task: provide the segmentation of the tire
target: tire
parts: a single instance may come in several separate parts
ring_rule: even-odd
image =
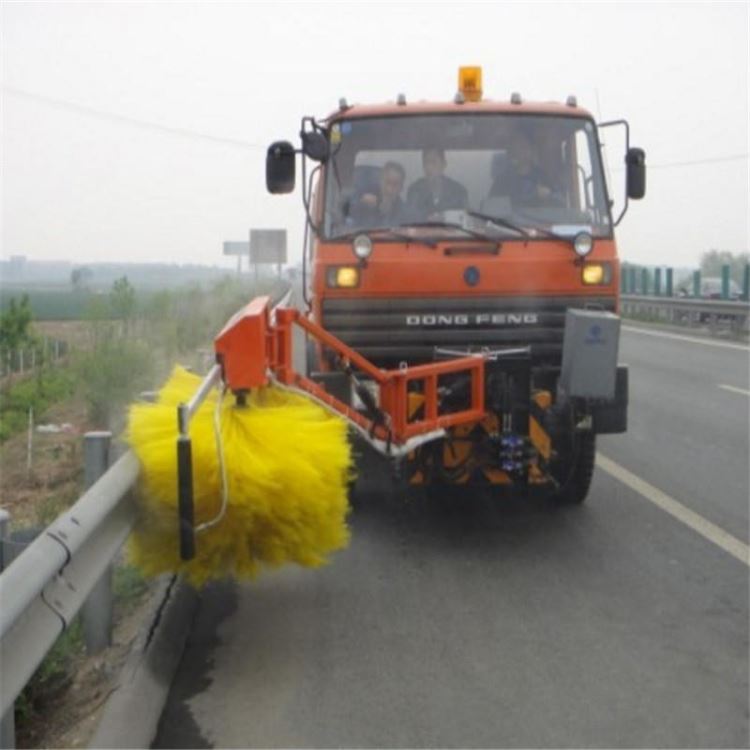
[[[307,339],[305,348],[306,354],[306,374],[308,378],[313,373],[319,371],[320,367],[317,350],[316,349],[315,342],[311,339]]]
[[[580,433],[577,443],[575,462],[569,477],[563,486],[553,496],[554,501],[562,505],[580,505],[585,501],[589,491],[594,471],[596,447],[596,436],[593,432]]]

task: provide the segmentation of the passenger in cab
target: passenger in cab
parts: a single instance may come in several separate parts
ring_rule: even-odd
[[[447,165],[445,153],[442,149],[430,148],[423,151],[422,159],[423,163],[424,176],[411,185],[407,194],[407,205],[412,218],[417,221],[434,220],[439,219],[442,211],[454,209],[466,209],[468,198],[467,192],[464,186],[444,174]]]
[[[394,161],[389,161],[383,167],[381,171],[379,188],[376,192],[370,191],[362,193],[354,202],[351,209],[351,216],[356,224],[365,227],[394,227],[399,225],[405,217],[405,206],[401,196],[405,180],[405,171],[402,165]]]

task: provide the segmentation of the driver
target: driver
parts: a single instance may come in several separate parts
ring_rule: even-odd
[[[407,204],[412,214],[419,220],[439,220],[441,212],[452,209],[465,209],[468,201],[467,191],[461,184],[445,175],[446,163],[445,151],[438,148],[429,148],[424,150],[422,156],[424,176],[413,183],[409,188],[407,195]]]
[[[497,174],[490,191],[490,196],[509,196],[513,203],[530,206],[549,204],[550,200],[554,201],[555,191],[538,165],[531,142],[525,133],[517,130],[511,137],[508,147],[508,156],[507,165],[501,174]]]

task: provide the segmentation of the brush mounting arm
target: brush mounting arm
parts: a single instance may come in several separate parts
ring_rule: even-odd
[[[479,421],[485,416],[484,394],[485,354],[479,353],[444,361],[393,370],[382,370],[294,308],[276,308],[272,317],[269,311],[269,297],[258,297],[233,316],[215,340],[215,351],[225,384],[235,393],[267,385],[272,381],[303,392],[344,418],[355,427],[389,446],[405,447],[412,438],[440,437],[448,427]],[[376,383],[379,391],[378,407],[386,419],[376,421],[354,409],[327,392],[324,386],[314,382],[293,368],[293,328],[297,325],[308,335],[336,353],[345,366],[355,368]],[[438,397],[438,380],[441,376],[463,372],[470,376],[470,405],[464,410],[441,413]],[[420,381],[424,398],[424,415],[420,418],[411,417],[408,408],[409,384]]]

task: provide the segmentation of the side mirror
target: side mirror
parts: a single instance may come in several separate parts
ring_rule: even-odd
[[[328,140],[324,134],[318,130],[308,131],[303,130],[301,134],[302,142],[302,149],[305,155],[311,159],[318,162],[324,162],[328,159],[330,152]]]
[[[626,164],[626,185],[628,198],[633,199],[640,199],[644,197],[646,190],[646,175],[645,154],[644,150],[636,147],[632,147],[628,149],[625,160]]]
[[[273,194],[284,194],[292,192],[295,186],[296,164],[295,149],[291,143],[284,141],[279,141],[271,144],[267,150],[266,165],[266,183],[268,191]]]

